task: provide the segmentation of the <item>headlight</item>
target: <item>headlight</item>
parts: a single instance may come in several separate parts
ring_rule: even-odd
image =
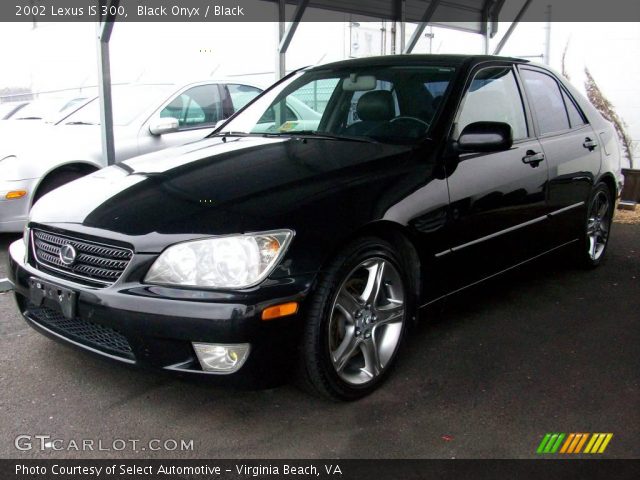
[[[255,285],[268,276],[284,254],[293,236],[293,232],[289,230],[277,231],[197,240],[176,244],[166,249],[154,263],[145,277],[145,282],[160,284],[207,287],[216,288],[243,288]]]

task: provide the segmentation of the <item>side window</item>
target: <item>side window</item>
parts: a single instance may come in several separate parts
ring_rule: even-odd
[[[222,104],[219,93],[218,86],[214,85],[203,85],[194,87],[187,90],[174,99],[160,113],[160,117],[172,117],[178,120],[180,128],[195,128],[213,125],[223,118],[223,111]]]
[[[532,107],[535,112],[541,135],[566,130],[570,128],[569,120],[562,95],[562,93],[555,79],[548,75],[540,72],[527,69],[522,69],[522,77],[531,101]]]
[[[230,96],[234,113],[243,107],[262,92],[261,90],[255,87],[238,84],[226,84],[226,90]]]
[[[562,89],[562,95],[566,106],[570,124],[571,128],[573,128],[584,125],[586,123],[582,114],[577,107],[575,103],[567,93]]]
[[[475,75],[465,96],[458,116],[454,136],[457,138],[464,128],[471,123],[483,121],[490,121],[508,123],[512,128],[514,141],[528,137],[526,119],[522,99],[513,71],[510,67],[490,67],[480,71]]]

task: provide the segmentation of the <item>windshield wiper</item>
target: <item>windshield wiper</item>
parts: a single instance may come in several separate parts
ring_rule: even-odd
[[[365,136],[351,136],[318,131],[314,130],[298,130],[296,131],[279,132],[271,133],[267,133],[264,135],[283,136],[293,136],[297,135],[302,136],[309,136],[321,139],[327,139],[368,143],[378,143],[375,139]]]
[[[65,125],[98,125],[100,124],[90,122],[82,121],[69,121],[71,122],[66,122]]]
[[[234,136],[243,137],[251,135],[250,133],[237,131],[222,131],[224,132],[211,133],[213,134],[209,135],[210,137],[219,136],[227,137]]]

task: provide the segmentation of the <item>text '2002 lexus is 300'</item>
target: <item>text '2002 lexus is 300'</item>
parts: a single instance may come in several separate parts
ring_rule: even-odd
[[[412,55],[352,60],[298,70],[271,87],[202,141],[127,160],[70,183],[44,196],[33,208],[23,239],[10,245],[10,269],[18,305],[30,325],[53,338],[122,363],[156,368],[186,375],[267,386],[293,372],[311,390],[332,398],[356,399],[374,390],[389,372],[420,307],[558,248],[589,268],[598,265],[605,255],[615,200],[621,185],[619,145],[613,127],[574,89],[550,70],[516,58]],[[291,114],[289,105],[301,101],[318,114],[303,120]]]

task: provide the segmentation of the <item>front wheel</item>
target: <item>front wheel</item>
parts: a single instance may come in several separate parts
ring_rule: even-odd
[[[408,276],[401,258],[390,244],[377,238],[367,238],[354,243],[333,262],[322,277],[310,299],[302,353],[302,373],[304,384],[314,392],[333,399],[352,400],[367,395],[377,387],[386,376],[395,361],[404,336],[407,319],[412,316],[413,303]]]

